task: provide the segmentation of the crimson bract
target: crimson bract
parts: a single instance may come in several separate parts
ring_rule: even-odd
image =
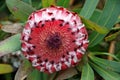
[[[76,13],[68,11],[67,9],[60,7],[54,6],[52,6],[48,8],[44,8],[40,10],[38,10],[34,12],[30,15],[28,20],[22,33],[22,38],[21,36],[22,44],[22,49],[23,53],[27,59],[29,59],[34,67],[43,72],[52,73],[58,71],[67,69],[67,68],[75,66],[81,59],[86,50],[86,49],[88,45],[88,35],[83,23],[81,22],[80,18]]]

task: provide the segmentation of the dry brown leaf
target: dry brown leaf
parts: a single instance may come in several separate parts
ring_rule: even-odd
[[[0,28],[4,31],[10,33],[21,33],[23,29],[23,27],[21,23],[9,23],[4,25]]]
[[[20,67],[19,68],[15,76],[15,79],[13,80],[24,80],[27,76],[29,73],[33,71],[33,67],[31,65],[28,60],[24,60]]]
[[[63,80],[71,77],[77,74],[77,72],[75,68],[70,68],[64,71],[60,71],[58,74],[58,75],[55,80]]]

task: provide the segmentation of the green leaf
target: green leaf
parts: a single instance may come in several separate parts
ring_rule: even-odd
[[[89,19],[92,15],[99,1],[100,0],[86,0],[86,1],[80,13],[80,15],[86,18],[87,19]]]
[[[0,40],[2,40],[6,37],[8,33],[4,32],[5,31],[0,30]]]
[[[94,73],[92,69],[88,63],[87,63],[83,66],[82,71],[82,73],[81,80],[94,80]]]
[[[42,0],[42,6],[44,7],[48,7],[52,5],[55,5],[55,0]]]
[[[67,8],[69,6],[70,0],[57,0],[57,6],[61,6]]]
[[[116,55],[116,57],[120,59],[120,51],[118,51]]]
[[[48,74],[44,73],[42,73],[43,78],[42,76],[41,79],[42,80],[48,80]]]
[[[117,58],[119,58],[120,60],[120,42],[117,42],[116,46],[115,47],[115,53],[117,54],[115,54]]]
[[[48,75],[39,71],[35,69],[34,68],[33,72],[28,75],[27,80],[48,80]]]
[[[72,9],[72,11],[77,13],[78,15],[80,13],[81,9],[82,8],[76,8]]]
[[[115,31],[120,30],[120,26],[116,27],[114,27],[110,30]]]
[[[16,17],[22,21],[26,21],[29,15],[34,11],[36,10],[30,5],[25,2],[24,2],[20,0],[6,0],[6,2],[7,6],[12,14]]]
[[[27,80],[43,80],[41,79],[40,78],[40,72],[38,70],[34,69],[33,72],[28,75]]]
[[[119,23],[120,21],[120,14],[116,22],[117,23]]]
[[[106,69],[106,70],[118,72],[120,73],[120,62],[115,61],[111,61],[104,59],[103,59],[96,57],[91,56],[90,58],[91,60],[102,68]]]
[[[48,76],[49,78],[49,80],[54,80],[57,74],[57,72],[53,73]]]
[[[106,80],[120,80],[120,75],[112,71],[104,69],[97,65],[91,62],[90,63],[91,65],[96,72]]]
[[[120,5],[120,0],[106,0],[106,3],[104,8],[102,12],[98,18],[96,19],[98,20],[94,20],[97,24],[101,26],[105,26],[106,28],[111,29],[116,22],[120,13],[120,9],[119,11],[120,6],[119,3]],[[103,41],[103,37],[104,38],[106,34],[102,35],[104,34],[100,34],[96,32],[94,32],[89,36],[90,44],[89,42],[89,47],[92,47],[99,43],[102,39]]]
[[[93,22],[89,20],[84,19],[86,18],[81,17],[81,19],[87,28],[91,29],[99,33],[104,34],[108,33],[109,31],[107,28],[103,27],[100,26]]]
[[[30,0],[21,0],[24,2],[28,3],[28,4],[32,5],[32,1]]]
[[[13,36],[8,38],[5,40],[1,42],[0,43],[0,56],[2,56],[9,53],[22,49],[21,48],[20,35],[21,34],[17,34]]]
[[[120,59],[119,59],[114,55],[109,53],[103,52],[90,52],[89,55],[90,56],[102,55],[106,56],[105,55],[113,57],[115,60],[120,61]]]
[[[11,65],[7,64],[0,64],[0,74],[4,74],[13,72],[13,67]]]
[[[41,9],[42,7],[42,1],[40,0],[35,0],[37,1],[32,1],[32,6],[37,9]]]
[[[94,12],[90,18],[91,21],[96,22],[94,21],[98,20],[98,18],[102,12],[101,10],[97,9],[96,8]]]
[[[9,73],[4,75],[5,79],[6,80],[13,80],[12,73]]]
[[[110,41],[116,39],[119,34],[120,36],[120,31],[116,32],[106,37],[105,36],[105,41]]]

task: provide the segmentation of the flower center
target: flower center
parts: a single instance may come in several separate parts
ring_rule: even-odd
[[[50,35],[46,40],[47,47],[51,49],[59,49],[59,48],[62,44],[61,38],[59,33],[56,32],[56,33]]]

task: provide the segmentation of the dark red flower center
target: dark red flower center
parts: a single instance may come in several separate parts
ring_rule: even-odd
[[[37,25],[38,26],[37,28],[33,28],[30,36],[32,38],[29,42],[33,44],[34,44],[35,47],[38,47],[32,50],[34,53],[35,54],[43,57],[40,58],[42,61],[48,59],[49,61],[60,62],[60,59],[58,59],[64,55],[66,56],[68,51],[71,50],[69,51],[74,51],[74,48],[79,47],[75,45],[75,42],[72,42],[75,40],[75,36],[73,35],[72,35],[71,31],[68,31],[70,25],[68,24],[64,24],[63,26],[63,21],[59,20],[56,20],[52,21],[45,21],[44,23],[44,27],[42,23],[42,22]],[[62,23],[62,27],[61,25]]]
[[[46,40],[47,47],[51,49],[59,49],[62,44],[61,38],[59,33],[58,32],[54,32],[56,33],[50,35]]]

